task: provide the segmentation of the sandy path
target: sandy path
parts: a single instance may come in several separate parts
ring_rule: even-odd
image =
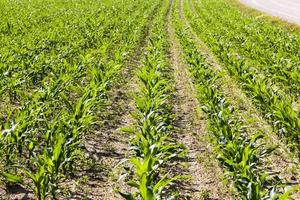
[[[300,1],[298,0],[242,0],[240,1],[254,8],[258,9],[274,16],[282,18],[291,22],[297,23],[300,24]]]

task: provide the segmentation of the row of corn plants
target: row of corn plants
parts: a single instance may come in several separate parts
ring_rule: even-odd
[[[296,32],[292,33],[270,24],[253,16],[249,16],[244,14],[229,3],[228,0],[222,0],[220,1],[194,1],[195,8],[201,19],[201,26],[204,27],[209,26],[215,37],[217,37],[229,45],[231,49],[237,52],[242,56],[246,58],[249,63],[258,71],[268,78],[270,82],[276,84],[295,96],[299,99],[300,79],[300,70],[299,66],[300,60],[300,53],[299,49],[300,41],[300,34]]]
[[[83,2],[74,2],[74,10],[62,3],[50,4],[52,9],[46,16],[40,16],[39,10],[49,9],[40,7],[39,2],[35,2],[37,7],[31,14],[28,10],[27,15],[39,13],[24,30],[13,27],[12,33],[1,32],[5,36],[3,40],[13,37],[21,38],[21,44],[28,42],[22,50],[15,52],[6,50],[13,47],[11,43],[6,49],[1,49],[1,70],[6,70],[1,83],[6,87],[1,92],[2,101],[9,105],[6,109],[1,106],[0,149],[1,160],[0,165],[0,170],[1,179],[7,186],[18,183],[30,188],[34,192],[37,199],[51,198],[56,199],[61,197],[60,183],[74,173],[75,161],[80,158],[81,150],[81,141],[97,121],[97,116],[104,111],[107,98],[107,92],[118,75],[121,67],[129,56],[128,54],[136,45],[147,21],[147,17],[151,12],[156,4],[150,1],[146,4],[134,1],[127,3],[118,2],[118,8],[114,6],[115,1],[105,4],[98,2]],[[62,32],[61,36],[66,36],[70,33],[69,38],[58,37],[59,30],[53,31],[58,23],[68,24],[72,29],[61,28]],[[59,13],[66,10],[70,11],[65,18],[60,18]],[[36,43],[41,38],[48,45],[41,47]],[[45,27],[35,27],[40,20],[45,20]],[[6,6],[16,6],[16,10],[21,8],[11,2],[7,2]],[[109,23],[105,19],[110,16],[115,16]],[[32,35],[32,31],[36,34],[41,31],[44,35]],[[6,83],[18,83],[12,86]],[[26,15],[26,10],[19,15]],[[12,97],[9,92],[15,92]],[[15,2],[25,6],[21,2]],[[8,24],[12,22],[8,20]]]
[[[297,100],[280,88],[273,85],[271,79],[253,70],[252,65],[248,62],[248,58],[241,55],[233,48],[231,48],[231,42],[223,38],[225,37],[219,37],[214,27],[204,25],[202,21],[209,20],[197,13],[193,13],[187,2],[184,5],[185,15],[193,29],[204,42],[210,47],[212,51],[224,65],[231,76],[240,83],[241,87],[264,116],[274,128],[275,132],[287,142],[289,147],[299,155],[300,145],[300,116],[299,109],[297,105]],[[218,4],[218,3],[214,1],[212,2],[205,2],[211,6]],[[222,28],[220,22],[218,27]]]
[[[169,4],[169,1],[164,1],[159,16],[155,19],[147,44],[147,48],[143,59],[142,64],[138,70],[137,75],[139,83],[139,90],[135,97],[136,112],[132,114],[136,122],[134,127],[125,130],[132,134],[131,145],[133,152],[130,159],[131,166],[132,166],[127,178],[127,184],[132,187],[135,188],[136,192],[126,193],[118,191],[125,199],[139,199],[150,200],[175,198],[176,193],[171,187],[172,183],[180,177],[168,172],[166,166],[172,158],[179,156],[182,152],[181,145],[177,144],[171,137],[171,132],[172,128],[171,123],[173,117],[171,112],[170,97],[171,88],[167,73],[168,69],[167,48],[165,20]]]
[[[271,175],[267,173],[264,164],[264,160],[273,150],[273,148],[267,148],[261,141],[263,134],[259,132],[250,134],[242,121],[236,116],[234,107],[231,105],[230,100],[223,95],[218,86],[217,81],[221,76],[219,72],[213,69],[213,67],[207,63],[205,57],[197,49],[197,47],[179,19],[178,9],[174,9],[172,13],[173,19],[173,23],[179,43],[180,42],[183,52],[183,56],[189,70],[198,94],[198,99],[202,106],[202,110],[208,121],[208,128],[217,156],[219,162],[225,171],[225,177],[232,182],[238,193],[238,198],[250,200],[265,199],[290,199],[289,195],[291,190],[283,194],[282,193],[284,186],[276,175]]]

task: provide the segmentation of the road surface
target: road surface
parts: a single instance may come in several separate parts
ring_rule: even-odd
[[[300,0],[242,0],[240,1],[252,7],[270,14],[271,15],[279,17],[288,21],[300,24]]]

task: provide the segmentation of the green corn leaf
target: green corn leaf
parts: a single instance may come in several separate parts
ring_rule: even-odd
[[[139,188],[140,193],[143,199],[144,200],[155,200],[154,194],[153,193],[148,187],[148,181],[151,181],[146,178],[148,178],[146,174],[144,173],[140,179],[140,183]]]
[[[127,182],[128,185],[134,187],[138,189],[139,188],[139,184],[131,180]]]
[[[1,174],[8,182],[13,183],[23,183],[23,179],[20,177],[16,175],[10,174],[12,173],[2,172]]]
[[[128,193],[124,193],[120,191],[117,191],[124,199],[129,200],[135,200],[134,196],[132,194]]]

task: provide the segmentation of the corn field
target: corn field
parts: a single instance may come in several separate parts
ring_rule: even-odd
[[[137,200],[189,199],[196,200],[204,199],[278,200],[300,199],[300,29],[298,25],[278,20],[243,5],[237,0],[77,0],[17,0],[0,0],[0,183],[0,199],[29,199],[46,200],[50,199]]]

